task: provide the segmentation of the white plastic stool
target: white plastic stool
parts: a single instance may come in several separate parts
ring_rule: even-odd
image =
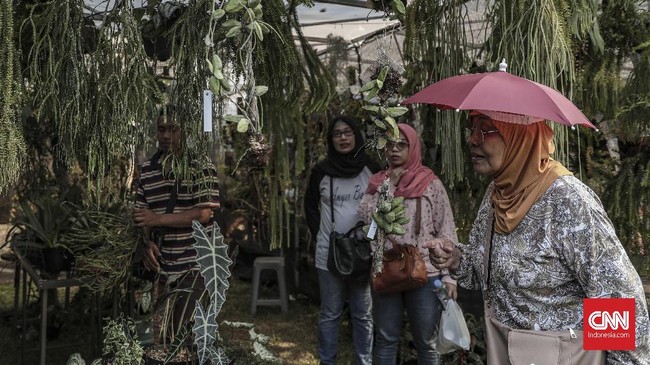
[[[251,303],[251,311],[252,315],[256,314],[257,306],[273,306],[277,305],[281,306],[283,314],[288,312],[288,296],[285,277],[285,261],[284,257],[259,257],[255,259],[253,266],[254,268],[254,273],[252,278],[253,282],[253,293]],[[259,299],[260,273],[266,269],[275,271],[277,276],[279,291],[279,298],[275,299]]]

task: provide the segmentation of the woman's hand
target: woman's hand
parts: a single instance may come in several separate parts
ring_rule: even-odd
[[[398,183],[402,176],[406,171],[404,168],[400,167],[395,167],[397,168],[392,169],[390,175],[390,183],[396,187]]]
[[[444,283],[444,284],[446,287],[447,293],[449,297],[450,298],[454,300],[458,299],[457,298],[457,285],[450,283]]]
[[[460,265],[460,261],[462,254],[453,241],[445,238],[437,238],[423,244],[423,247],[429,249],[429,258],[431,263],[439,270],[447,269],[456,270]]]

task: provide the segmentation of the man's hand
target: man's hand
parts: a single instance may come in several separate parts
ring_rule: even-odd
[[[438,270],[446,269],[455,270],[460,266],[460,260],[462,255],[460,251],[456,246],[453,241],[443,238],[437,238],[423,244],[423,247],[428,248],[430,261]]]
[[[158,262],[157,258],[161,256],[160,252],[157,246],[154,241],[149,241],[145,249],[145,253],[143,257],[143,262],[146,269],[152,271],[158,272],[160,270],[160,266]]]
[[[139,227],[153,227],[160,226],[160,215],[156,213],[149,209],[145,209],[133,208],[133,217],[135,224]]]

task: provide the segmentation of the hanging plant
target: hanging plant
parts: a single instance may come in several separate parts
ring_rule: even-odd
[[[219,131],[233,132],[234,151],[237,171],[245,169],[247,180],[253,174],[255,182],[249,194],[240,199],[249,207],[253,207],[251,221],[260,223],[255,226],[255,240],[268,243],[271,249],[288,243],[293,223],[288,218],[296,203],[283,193],[297,190],[300,181],[297,177],[304,169],[304,159],[298,146],[304,145],[302,133],[304,126],[303,113],[324,110],[335,93],[335,82],[311,47],[297,47],[292,38],[292,31],[298,34],[301,44],[307,44],[301,34],[294,8],[299,2],[292,3],[288,10],[282,0],[216,2],[208,0],[189,1],[187,10],[174,26],[174,52],[171,61],[178,81],[171,93],[171,100],[182,100],[177,110],[183,132],[198,152],[215,150],[226,144],[219,143],[210,148],[215,138],[224,138],[222,133],[202,134],[202,125],[194,122],[202,119],[203,103],[196,95],[203,95],[207,89],[212,95],[212,112]]]
[[[23,158],[26,153],[26,147],[22,133],[18,123],[19,117],[18,111],[22,102],[16,67],[18,65],[14,40],[13,5],[11,0],[0,0],[0,41],[3,45],[0,50],[0,131],[0,158],[3,162],[3,166],[0,170],[0,195],[4,195],[17,182],[22,171]]]
[[[57,140],[55,154],[69,169],[78,166],[89,176],[88,184],[101,189],[115,176],[111,171],[126,165],[134,166],[135,146],[142,133],[142,122],[147,120],[157,98],[157,85],[146,64],[139,27],[133,16],[133,8],[131,2],[122,2],[107,10],[97,37],[87,35],[89,25],[83,13],[84,1],[80,0],[41,2],[25,8],[20,35],[30,35],[24,38],[31,47],[25,54],[27,59],[25,75],[30,85],[39,85],[29,91],[37,115],[53,122],[52,140]],[[94,39],[96,44],[88,44],[87,39]]]
[[[142,46],[138,24],[128,4],[121,7],[115,8],[102,26],[97,50],[89,60],[87,66],[89,70],[86,80],[90,90],[85,96],[89,115],[88,120],[84,120],[77,145],[86,147],[74,154],[90,176],[98,178],[92,184],[101,187],[116,176],[110,172],[126,163],[132,170],[135,164],[135,150],[149,126],[150,114],[155,108],[154,104],[160,99],[158,86],[154,77],[148,69],[146,56]],[[74,127],[61,120],[60,124],[70,129]]]
[[[225,115],[225,120],[236,122],[236,131],[249,134],[248,146],[243,155],[249,155],[248,160],[249,166],[255,168],[263,168],[268,161],[271,148],[262,132],[263,124],[257,100],[269,90],[267,86],[257,85],[253,65],[253,54],[256,47],[273,28],[263,20],[263,9],[261,0],[230,0],[217,7],[217,3],[213,3],[209,32],[206,36],[206,54],[212,53],[211,57],[205,57],[211,74],[208,81],[213,94],[217,96],[229,96],[233,90],[242,96],[242,101],[237,104],[237,114]],[[224,75],[223,63],[216,52],[212,49],[217,21],[226,15],[230,18],[220,25],[225,32],[225,39],[231,38],[237,45],[236,61],[243,80],[242,84],[233,83],[229,80],[233,76]]]
[[[623,139],[632,143],[637,142],[643,143],[650,130],[650,121],[648,117],[650,114],[650,85],[648,81],[650,78],[650,39],[634,49],[639,53],[634,55],[634,66],[622,91],[622,105],[615,118],[626,123],[620,123],[620,128],[622,132],[620,135]]]
[[[405,74],[406,83],[400,92],[404,95],[410,95],[424,88],[435,81],[467,72],[474,56],[471,49],[467,44],[472,35],[466,33],[466,29],[470,29],[468,6],[465,1],[444,1],[412,0],[407,8],[405,23],[406,30],[404,45],[404,56],[407,62]],[[461,121],[463,114],[452,111],[436,111],[430,106],[422,106],[417,109],[423,128],[423,139],[432,153],[423,155],[423,157],[433,155],[434,168],[442,177],[450,188],[463,180],[466,167],[466,150],[462,142],[462,131],[464,127]]]
[[[388,98],[394,95],[401,85],[400,75],[389,65],[383,65],[379,64],[375,72],[376,76],[366,83],[360,90],[361,93],[368,92],[363,99],[367,102],[378,96],[379,105],[366,105],[362,108],[369,113],[372,124],[372,137],[367,143],[370,147],[381,151],[385,146],[388,140],[395,140],[399,139],[399,131],[397,125],[396,118],[406,113],[409,109],[400,106],[388,107],[387,102]]]
[[[300,229],[295,218],[301,200],[297,193],[302,190],[302,174],[305,170],[305,139],[304,131],[308,124],[304,117],[308,113],[324,111],[336,94],[336,81],[325,65],[303,36],[296,14],[296,8],[300,2],[294,2],[287,8],[282,0],[264,0],[264,19],[275,31],[272,36],[265,37],[264,41],[256,47],[254,57],[255,76],[259,83],[269,87],[268,92],[260,99],[265,118],[264,132],[273,148],[270,152],[269,163],[257,175],[262,182],[258,191],[262,194],[259,204],[260,213],[255,219],[259,222],[260,240],[268,243],[271,249],[290,246],[294,238],[294,232]],[[295,43],[293,34],[297,34],[300,46]]]
[[[599,34],[593,24],[597,10],[597,2],[571,1],[560,4],[553,0],[538,0],[527,2],[525,6],[520,0],[501,0],[488,10],[487,19],[493,30],[486,43],[488,54],[486,59],[496,65],[502,58],[506,58],[511,73],[540,83],[559,90],[570,99],[574,99],[577,77],[574,61],[575,57],[573,42],[575,38],[584,39],[591,30],[594,42],[598,43]],[[569,168],[569,139],[570,135],[568,128],[554,124],[555,138],[557,148],[554,157]]]

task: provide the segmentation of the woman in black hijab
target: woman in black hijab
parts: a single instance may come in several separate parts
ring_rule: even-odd
[[[327,137],[328,150],[327,158],[313,167],[305,196],[304,206],[307,224],[312,235],[316,240],[316,249],[315,260],[319,279],[321,303],[319,323],[319,352],[321,364],[336,364],[339,327],[346,299],[349,303],[353,332],[353,339],[356,357],[356,364],[372,364],[372,333],[373,329],[370,285],[367,280],[361,281],[345,280],[328,270],[327,264],[330,232],[334,231],[339,232],[348,232],[361,218],[357,213],[357,208],[369,181],[370,176],[379,170],[379,165],[370,159],[363,149],[364,142],[360,123],[351,117],[339,116],[329,122]]]

